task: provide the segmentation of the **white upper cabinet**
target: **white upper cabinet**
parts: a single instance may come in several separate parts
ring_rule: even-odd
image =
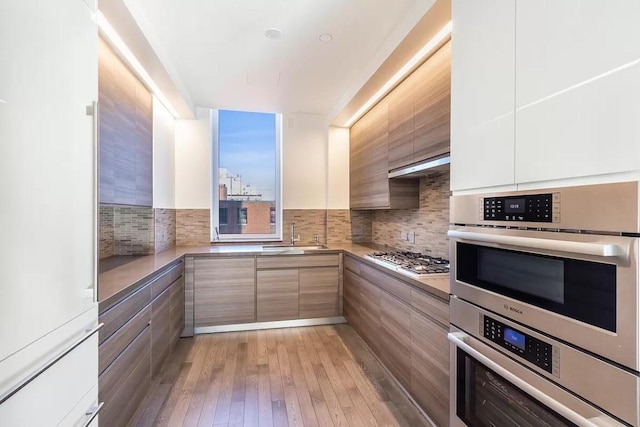
[[[640,29],[640,2],[636,0],[529,0],[518,1],[516,12],[516,141],[515,160],[516,182],[522,183],[623,172],[640,169]]]
[[[515,0],[500,0],[482,1],[454,0],[452,4],[453,31],[452,36],[451,118],[451,189],[457,190],[514,184],[514,119],[515,97]]]

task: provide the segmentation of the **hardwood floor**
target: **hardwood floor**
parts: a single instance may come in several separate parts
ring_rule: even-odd
[[[132,426],[292,426],[428,426],[429,424],[388,375],[348,324],[325,326],[213,334],[181,339],[173,352],[163,366],[150,391],[131,421]]]

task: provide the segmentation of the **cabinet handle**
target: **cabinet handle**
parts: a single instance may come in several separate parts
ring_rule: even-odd
[[[86,422],[81,426],[84,427],[88,427],[92,422],[98,414],[104,405],[104,402],[100,402],[96,407],[92,407],[84,414],[89,417]]]
[[[64,350],[59,353],[30,374],[24,379],[15,385],[6,392],[0,396],[0,404],[3,403],[29,384],[63,358],[99,331],[105,324],[101,323],[89,330],[88,329],[85,335],[73,343]]]
[[[93,262],[93,302],[98,303],[98,271],[99,255],[98,251],[99,247],[99,164],[99,146],[98,142],[99,136],[99,105],[97,101],[93,101],[92,105],[86,107],[86,116],[92,116],[92,123],[93,127],[92,132],[93,156],[93,193],[94,197],[93,234],[94,241],[93,248],[94,257]]]

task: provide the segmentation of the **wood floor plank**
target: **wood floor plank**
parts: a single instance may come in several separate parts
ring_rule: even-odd
[[[274,427],[274,419],[272,405],[272,401],[270,379],[269,366],[266,364],[260,364],[258,367],[258,411],[259,415],[258,420],[258,425],[261,427]]]
[[[344,427],[399,426],[406,427],[430,425],[349,325],[326,326],[214,334],[181,340],[166,360],[143,403],[130,422],[132,426],[181,426],[218,427],[241,426],[260,427],[333,426]]]

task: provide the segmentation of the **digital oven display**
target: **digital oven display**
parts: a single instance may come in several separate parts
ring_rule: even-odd
[[[504,213],[525,213],[525,198],[508,198],[505,200]]]
[[[508,343],[513,345],[522,350],[526,349],[525,348],[525,335],[514,330],[509,328],[504,328],[504,340]]]

